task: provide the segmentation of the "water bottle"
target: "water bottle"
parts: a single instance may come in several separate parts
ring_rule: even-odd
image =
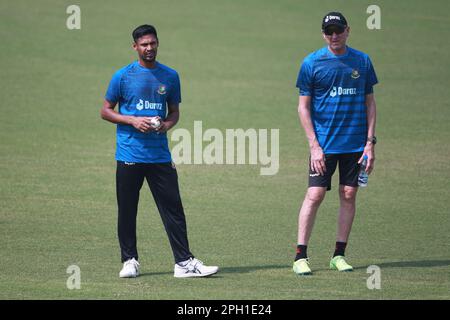
[[[366,172],[367,160],[368,159],[367,155],[363,155],[363,160],[360,166],[360,169],[358,177],[358,185],[361,187],[366,187],[368,183],[368,173]]]

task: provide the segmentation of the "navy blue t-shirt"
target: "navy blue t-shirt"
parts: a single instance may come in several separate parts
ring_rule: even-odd
[[[156,66],[152,69],[141,66],[138,61],[136,61],[117,71],[113,76],[106,93],[105,99],[112,103],[119,103],[119,114],[142,117],[147,117],[160,116],[163,120],[166,117],[168,104],[178,104],[181,102],[180,83],[179,77],[176,71],[160,63],[156,62]],[[143,133],[136,129],[131,125],[117,124],[117,137],[116,160],[121,161],[140,163],[162,163],[171,161],[171,155],[168,146],[168,142],[166,133],[159,133],[153,132]]]
[[[367,140],[367,115],[365,101],[367,94],[373,93],[373,87],[378,81],[370,59],[368,55],[349,47],[344,55],[334,55],[328,48],[324,47],[308,55],[304,60],[300,69],[296,85],[302,96],[311,96],[311,117],[315,133],[319,143],[325,154],[331,154],[350,153],[363,151]]]

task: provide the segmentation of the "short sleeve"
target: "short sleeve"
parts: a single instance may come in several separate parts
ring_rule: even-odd
[[[299,88],[299,94],[302,96],[311,96],[313,91],[313,70],[311,61],[309,59],[305,59],[302,64],[299,72],[297,80],[296,87]]]
[[[180,81],[178,73],[176,73],[174,77],[172,82],[172,86],[169,91],[169,96],[168,94],[167,102],[170,104],[179,104],[181,101],[181,94]]]
[[[372,63],[369,57],[367,59],[367,67],[366,80],[365,93],[366,95],[369,94],[373,93],[373,86],[377,84],[378,82],[378,80]]]
[[[105,95],[105,99],[112,103],[116,103],[119,101],[120,95],[120,85],[121,77],[122,73],[118,70],[113,76],[109,84],[107,91]]]

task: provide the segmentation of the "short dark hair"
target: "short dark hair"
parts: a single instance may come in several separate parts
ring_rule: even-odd
[[[132,32],[132,36],[135,42],[141,37],[145,35],[153,34],[156,38],[158,41],[157,32],[154,26],[146,24],[144,25],[139,26]]]

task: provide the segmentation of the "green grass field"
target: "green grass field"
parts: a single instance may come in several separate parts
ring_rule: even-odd
[[[18,1],[0,1],[1,74],[0,183],[0,299],[450,299],[450,293],[450,89],[449,1],[248,1],[76,1],[81,8],[81,30],[68,30],[66,9],[73,1]],[[146,185],[142,190],[138,224],[138,242],[142,276],[136,279],[119,279],[120,261],[116,229],[115,167],[115,127],[100,119],[99,112],[107,85],[114,71],[135,59],[130,33],[135,26],[150,22],[157,27],[160,40],[158,60],[178,70],[181,76],[183,101],[178,128],[193,129],[194,120],[202,120],[204,128],[280,128],[280,170],[276,176],[259,176],[259,166],[241,165],[178,165],[180,185],[187,217],[191,249],[205,263],[220,265],[221,273],[209,279],[174,279],[172,254],[158,213]],[[346,255],[356,269],[354,273],[341,274],[328,270],[328,263],[334,247],[338,200],[336,179],[319,212],[309,249],[314,276],[305,278],[295,277],[291,268],[295,252],[298,209],[306,191],[308,147],[297,117],[298,94],[295,83],[300,62],[306,54],[322,46],[320,20],[330,10],[340,10],[345,14],[352,28],[348,44],[371,55],[380,82],[375,89],[378,111],[376,167],[369,180],[369,187],[359,193],[357,214]],[[368,30],[366,9],[372,3],[381,7],[381,30]],[[81,290],[66,289],[67,267],[74,264],[81,268]],[[368,265],[381,267],[381,290],[369,290],[366,285]]]

